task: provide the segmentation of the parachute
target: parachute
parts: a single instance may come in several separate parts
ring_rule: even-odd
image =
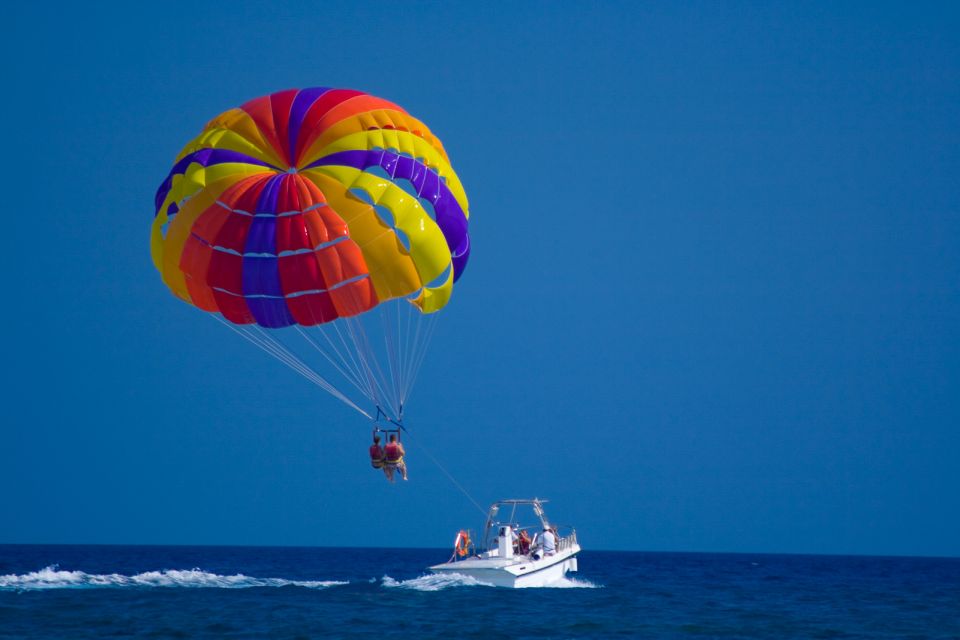
[[[439,139],[422,123],[395,104],[353,89],[312,88],[282,91],[254,99],[214,118],[179,154],[156,194],[150,253],[164,283],[176,297],[212,315],[262,349],[364,415],[402,424],[403,410],[435,326],[435,314],[449,303],[454,285],[463,273],[470,255],[467,197]]]

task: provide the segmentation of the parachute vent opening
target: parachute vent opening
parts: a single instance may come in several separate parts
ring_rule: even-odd
[[[364,169],[364,171],[372,175],[390,180],[393,180],[393,176],[392,176],[382,167],[378,165],[373,165]]]
[[[436,216],[436,212],[433,203],[428,200],[424,198],[419,198],[419,202],[430,218],[435,222],[437,220]]]
[[[378,204],[374,204],[373,206],[379,218],[388,226],[395,229],[395,219],[392,212],[388,208]]]
[[[411,243],[408,235],[396,226],[396,220],[392,211],[387,207],[375,202],[371,194],[364,189],[354,187],[349,192],[354,196],[372,207],[377,215],[381,222],[392,230],[405,251],[410,252]]]
[[[409,238],[406,233],[401,230],[397,228],[394,228],[394,231],[399,241],[406,251],[409,253],[411,245]]]
[[[396,226],[395,221],[395,217],[390,209],[382,205],[375,204],[372,205],[380,220],[392,230],[405,251],[409,252],[411,247],[410,239],[407,234]]]
[[[447,265],[447,266],[441,274],[426,284],[426,288],[437,288],[443,285],[449,279],[452,268],[452,263]]]
[[[433,221],[436,221],[436,213],[432,202],[426,198],[422,197],[420,192],[414,184],[410,180],[402,178],[396,178],[393,183],[402,189],[408,194],[415,198]]]
[[[358,188],[352,188],[348,190],[350,194],[366,204],[373,206],[375,203],[372,197],[366,190]]]
[[[415,198],[419,198],[419,194],[415,186],[407,179],[402,178],[398,178],[394,180],[394,184],[402,189],[407,193]]]

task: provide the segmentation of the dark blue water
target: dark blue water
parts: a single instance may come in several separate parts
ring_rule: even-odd
[[[710,554],[583,552],[575,579],[552,588],[509,590],[476,585],[469,581],[423,577],[423,567],[447,559],[445,550],[211,547],[53,546],[0,545],[0,638],[332,638],[374,634],[380,637],[534,638],[625,637],[680,638],[960,638],[960,559]]]

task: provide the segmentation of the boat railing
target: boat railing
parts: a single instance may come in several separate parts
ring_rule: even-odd
[[[557,551],[561,552],[566,550],[577,544],[576,530],[572,529],[570,535],[560,538],[557,545]]]

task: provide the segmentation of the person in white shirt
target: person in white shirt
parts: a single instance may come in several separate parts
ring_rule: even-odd
[[[556,553],[556,548],[557,540],[554,532],[550,527],[545,527],[541,537],[544,554],[548,556]]]

